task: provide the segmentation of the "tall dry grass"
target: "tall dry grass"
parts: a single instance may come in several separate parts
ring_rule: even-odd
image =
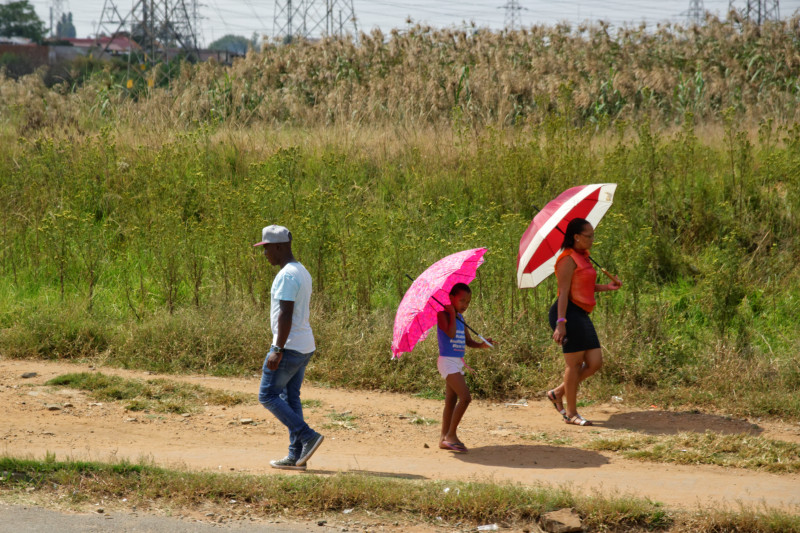
[[[338,39],[267,46],[228,67],[212,62],[149,67],[143,70],[83,63],[74,67],[72,81],[49,91],[35,75],[18,82],[0,81],[0,109],[18,108],[21,112],[14,121],[23,135],[47,126],[79,125],[90,130],[95,121],[140,123],[156,129],[166,126],[191,127],[197,123],[318,125],[383,123],[406,126],[457,122],[468,128],[483,125],[509,125],[541,121],[557,107],[571,109],[574,120],[601,124],[618,119],[635,120],[646,118],[659,123],[680,123],[688,112],[699,118],[712,118],[729,107],[756,121],[769,117],[779,121],[795,119],[800,89],[800,44],[796,38],[800,25],[798,17],[758,26],[732,16],[728,21],[710,17],[703,26],[662,25],[653,32],[642,27],[610,28],[607,24],[542,26],[511,32],[448,29],[440,30],[419,26],[385,35],[377,31],[354,40]],[[151,90],[145,81],[154,77],[166,80]],[[172,74],[166,78],[153,71],[165,68]],[[129,77],[135,84],[130,91],[126,87]]]

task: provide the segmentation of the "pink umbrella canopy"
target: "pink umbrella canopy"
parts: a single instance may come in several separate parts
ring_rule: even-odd
[[[460,282],[468,284],[475,279],[477,269],[484,261],[483,256],[488,249],[478,248],[454,253],[434,263],[414,281],[405,294],[396,313],[391,351],[393,358],[399,358],[402,353],[411,351],[418,342],[425,339],[429,331],[437,322],[437,313],[443,310],[443,305],[449,304],[449,292],[455,284]]]
[[[517,266],[518,288],[533,288],[554,272],[555,262],[560,250],[567,224],[574,218],[583,218],[596,227],[612,204],[615,190],[617,184],[594,184],[574,187],[565,191],[539,211],[523,235],[520,243]]]

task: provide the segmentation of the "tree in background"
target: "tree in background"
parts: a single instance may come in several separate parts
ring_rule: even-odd
[[[0,6],[0,36],[9,37],[22,37],[30,39],[35,42],[41,43],[45,35],[46,28],[44,23],[37,15],[32,5],[26,0],[18,0]]]
[[[213,50],[217,50],[244,55],[247,53],[248,49],[254,47],[254,43],[245,37],[229,34],[213,42],[209,45],[209,49]]]
[[[73,16],[71,12],[67,14],[62,14],[61,20],[57,22],[55,36],[58,38],[76,38],[76,29],[73,23]]]

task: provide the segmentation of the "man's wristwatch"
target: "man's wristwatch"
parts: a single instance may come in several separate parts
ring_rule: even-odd
[[[285,349],[276,345],[271,345],[270,350],[277,353],[283,353]]]

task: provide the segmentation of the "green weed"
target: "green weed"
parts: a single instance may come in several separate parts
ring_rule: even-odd
[[[569,437],[551,435],[545,432],[536,432],[534,433],[526,434],[522,435],[522,438],[531,440],[535,442],[540,442],[556,446],[573,446],[573,439]]]
[[[148,411],[178,413],[198,412],[204,404],[230,406],[253,401],[252,395],[248,395],[205,388],[197,385],[184,384],[162,379],[140,380],[123,378],[95,372],[96,373],[85,373],[65,374],[49,380],[46,384],[51,386],[72,388],[86,391],[95,399],[105,401],[127,401],[126,408],[133,411]]]
[[[426,390],[413,394],[413,396],[426,399],[441,400],[443,401],[445,398],[444,394],[440,390],[436,390],[430,389],[432,390]]]
[[[626,457],[645,461],[684,464],[709,464],[721,466],[752,469],[780,473],[794,473],[800,470],[800,445],[747,434],[724,435],[708,431],[702,434],[692,433],[682,433],[672,436],[647,436],[631,435],[618,438],[596,438],[583,446],[591,450],[618,452]]]
[[[324,424],[322,428],[329,429],[337,429],[342,428],[352,430],[358,427],[355,423],[358,417],[354,415],[351,412],[348,411],[340,413],[336,412],[329,413],[327,416],[331,422]]]

